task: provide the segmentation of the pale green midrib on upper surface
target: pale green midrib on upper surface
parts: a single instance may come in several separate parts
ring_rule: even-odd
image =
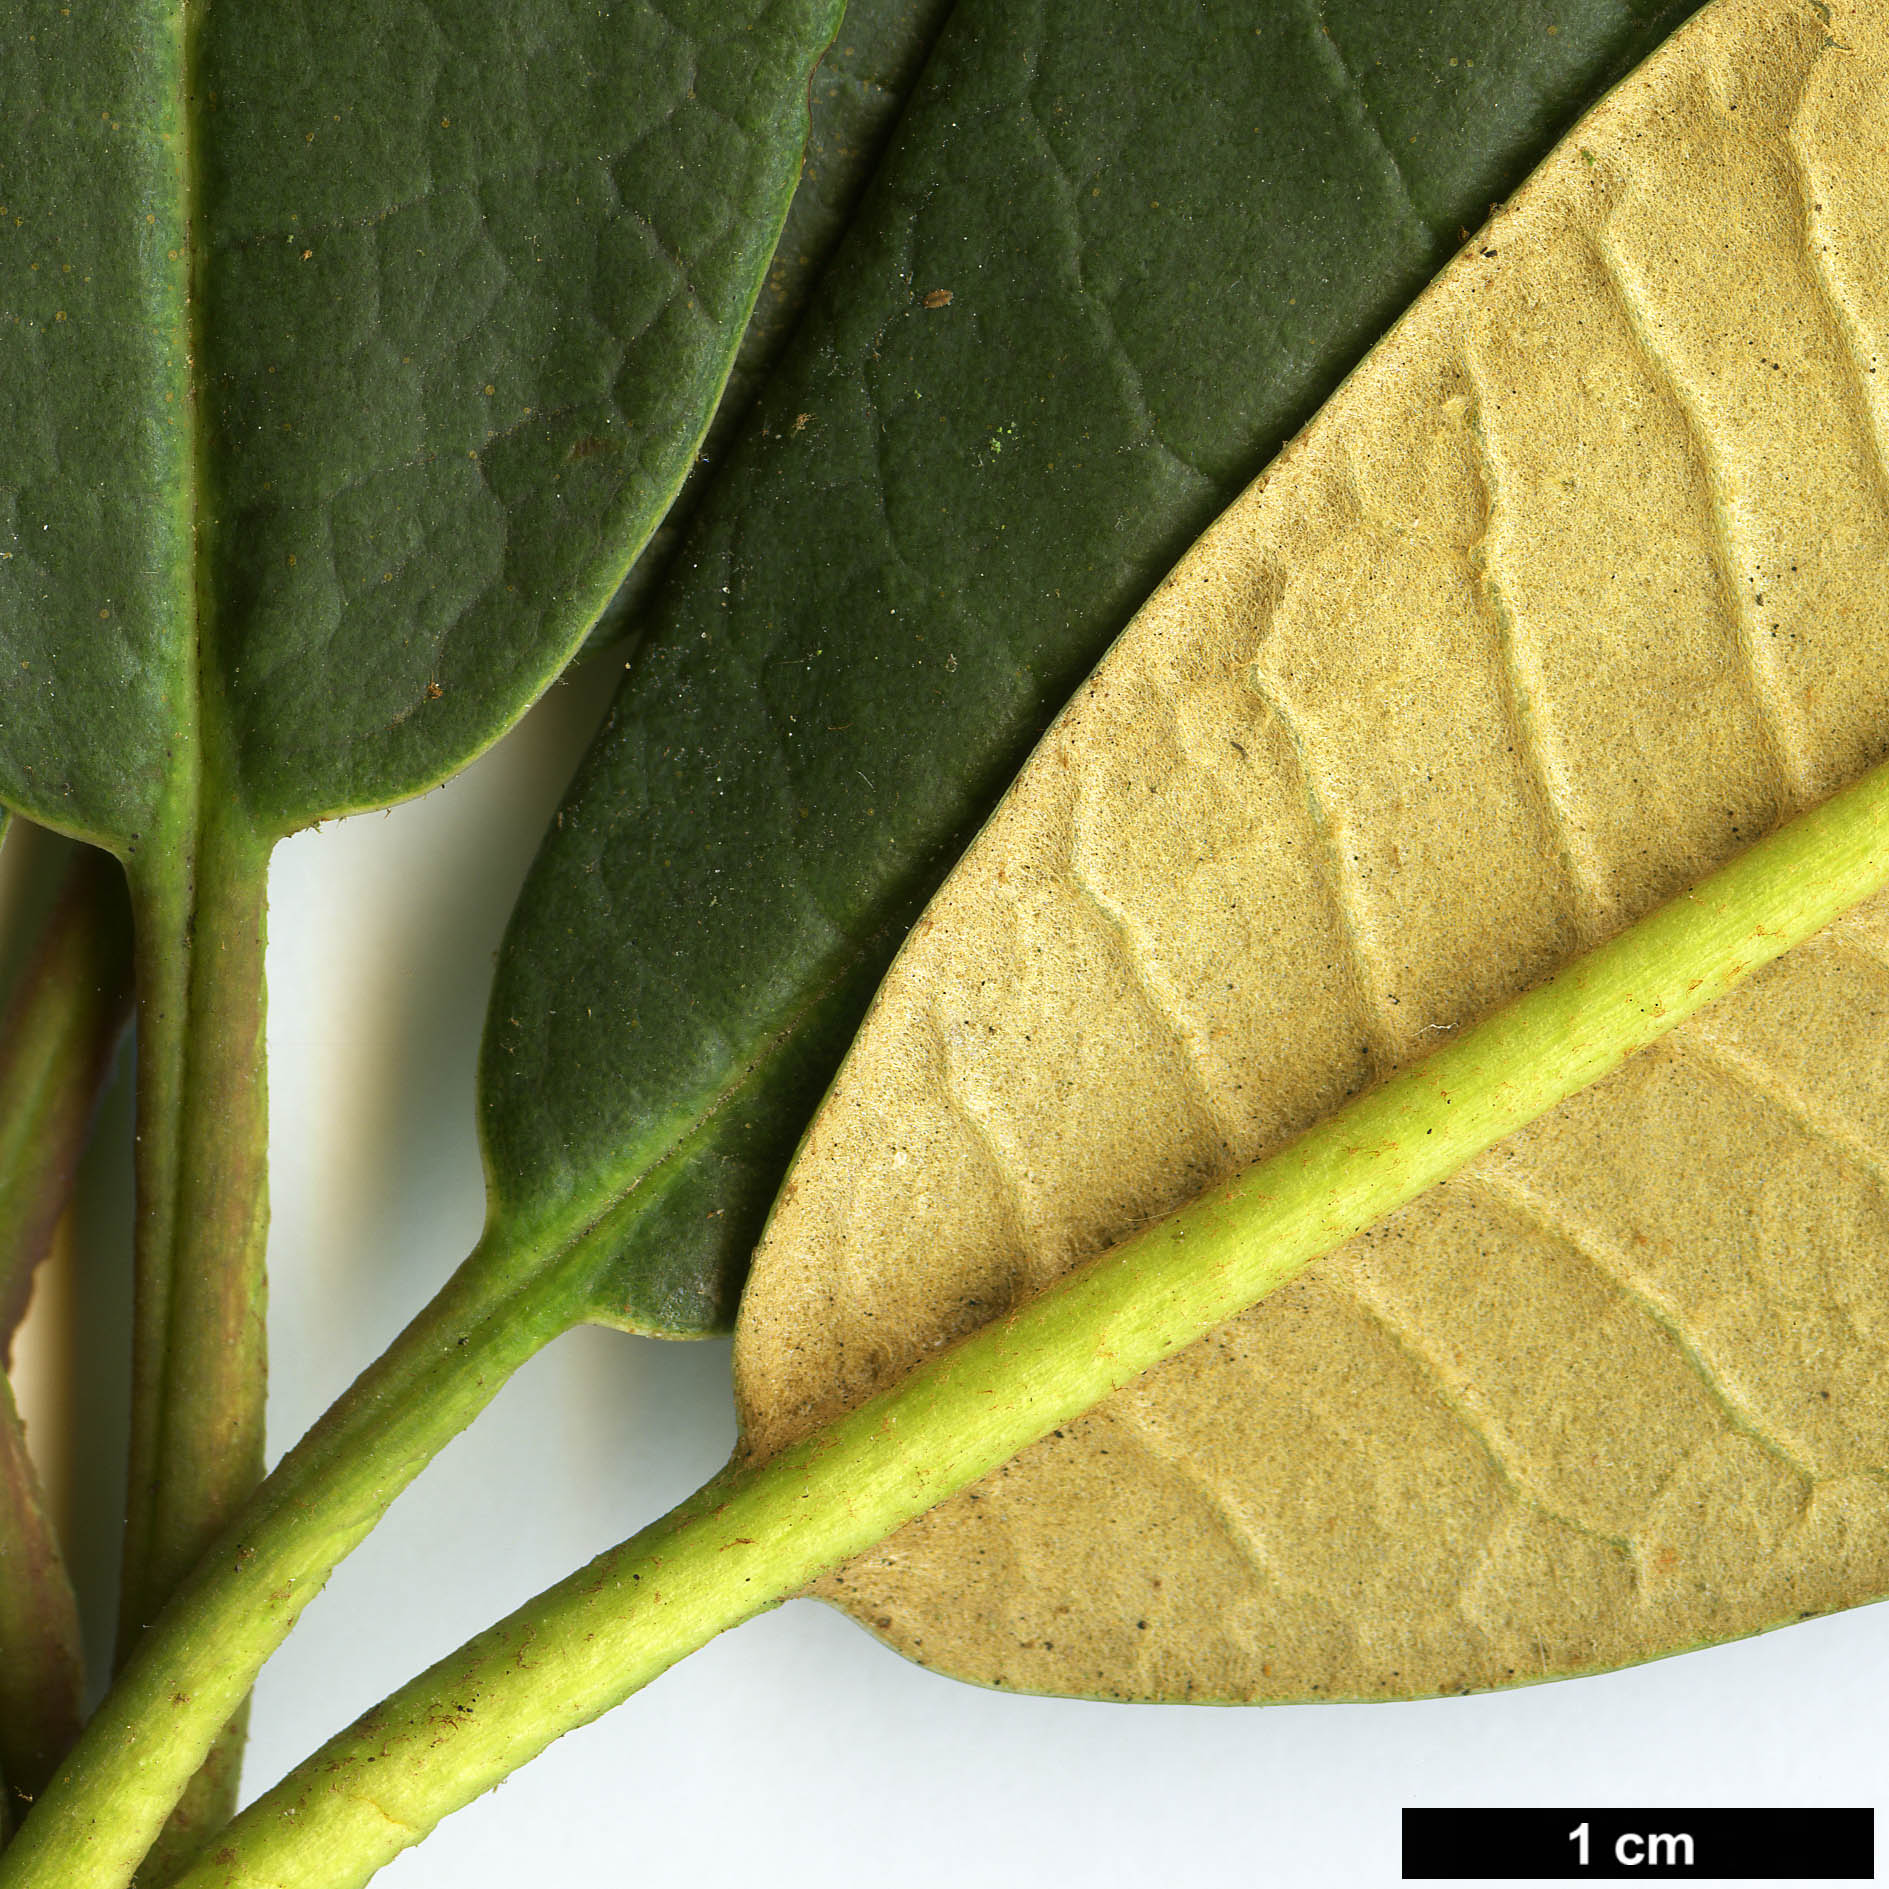
[[[203,408],[207,399],[205,293],[209,248],[205,216],[202,147],[206,132],[197,91],[208,0],[179,0],[184,12],[184,40],[181,76],[179,185],[182,202],[188,270],[185,315],[189,390],[186,422],[188,446],[191,565],[190,713],[194,748],[187,768],[193,830],[202,824],[206,726],[211,706],[206,697],[219,671],[214,660],[215,604],[210,537],[216,520],[205,512],[210,499],[210,430]]]
[[[150,395],[153,417],[166,412],[170,451],[159,473],[171,499],[171,542],[187,553],[184,568],[172,570],[167,595],[151,602],[164,605],[178,649],[177,699],[168,703],[172,724],[162,738],[162,772],[147,850],[145,833],[126,834],[114,845],[135,880],[144,876],[148,859],[161,874],[164,859],[195,822],[195,793],[179,805],[179,786],[194,787],[199,714],[197,595],[199,586],[198,475],[201,429],[196,408],[194,358],[198,348],[192,312],[193,230],[196,188],[196,132],[192,111],[192,42],[200,26],[201,9],[196,0],[173,0],[167,39],[165,142],[173,154],[171,218],[156,226],[150,266],[160,264],[155,245],[163,245],[170,298],[163,310],[170,359],[161,368]]]
[[[195,45],[202,29],[202,0],[174,0],[169,23],[164,91],[170,103],[163,137],[173,156],[171,214],[167,233],[160,225],[156,241],[164,242],[172,300],[165,312],[172,359],[161,378],[172,384],[152,390],[153,415],[168,409],[171,450],[163,470],[171,501],[173,542],[187,551],[184,568],[172,572],[171,594],[165,599],[178,648],[175,698],[167,702],[169,725],[161,739],[163,768],[150,833],[127,834],[115,845],[135,885],[170,877],[180,843],[192,847],[197,816],[201,699],[201,607],[204,585],[200,507],[203,434],[197,396],[196,234],[200,177],[197,149],[200,132],[193,113]]]
[[[180,739],[169,790],[176,808],[173,847],[181,840],[189,867],[186,894],[193,904],[203,822],[243,804],[237,744],[221,659],[216,573],[217,493],[214,422],[208,410],[211,393],[208,277],[212,251],[205,191],[209,113],[199,91],[210,0],[178,0],[182,21],[182,45],[178,83],[178,189],[187,269],[184,312],[186,391],[184,395],[187,473],[183,498],[191,557],[188,599],[187,698],[180,706]],[[162,874],[173,867],[175,855],[154,868]]]

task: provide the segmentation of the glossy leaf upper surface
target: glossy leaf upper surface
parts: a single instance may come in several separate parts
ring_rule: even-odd
[[[1428,8],[1210,4],[1153,16],[1128,4],[965,4],[954,9],[856,221],[679,555],[647,642],[532,876],[502,960],[483,1066],[485,1132],[501,1211],[518,1223],[588,1222],[606,1203],[635,1196],[594,1315],[643,1329],[690,1331],[726,1326],[754,1238],[792,1147],[900,936],[1052,714],[1175,555],[1274,450],[1573,113],[1687,9],[1596,4],[1547,12],[1462,0]]]
[[[600,7],[545,0],[186,6],[139,0],[99,12],[31,1],[11,12],[0,73],[0,278],[0,794],[27,811],[130,852],[180,774],[212,767],[265,831],[401,796],[438,780],[489,742],[543,686],[602,606],[679,483],[728,369],[798,171],[808,72],[839,14],[837,0]]]
[[[1872,7],[1720,0],[1592,114],[1160,589],[1065,713],[906,946],[791,1173],[745,1298],[736,1358],[748,1447],[766,1455],[1131,1230],[1277,1147],[1363,1086],[1542,978],[1889,753],[1888,197],[1889,33]],[[1889,1593],[1889,909],[1880,897],[1287,1287],[833,1577],[822,1589],[916,1658],[988,1684],[1102,1696],[1258,1700],[1416,1696],[1592,1671],[1775,1625]]]

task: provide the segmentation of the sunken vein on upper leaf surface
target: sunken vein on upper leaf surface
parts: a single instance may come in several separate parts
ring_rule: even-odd
[[[771,7],[502,5],[483,0],[379,0],[374,6],[310,7],[218,7],[209,25],[210,390],[217,440],[218,582],[247,793],[269,819],[290,823],[416,791],[470,758],[525,706],[602,603],[677,481],[738,337],[772,227],[767,212],[791,188],[804,75],[830,9],[815,0]]]
[[[0,22],[0,794],[38,819],[121,847],[150,824],[162,791],[174,699],[190,686],[189,437],[180,107],[182,55],[179,9],[168,0],[127,0],[103,13],[22,0]]]
[[[809,97],[810,123],[802,173],[767,278],[721,401],[685,486],[586,642],[587,651],[642,631],[645,612],[674,555],[697,505],[787,345],[829,260],[857,211],[932,46],[956,0],[851,0],[844,17],[843,30],[815,70]]]
[[[789,1180],[745,1301],[738,1364],[750,1448],[766,1454],[1072,1263],[1282,1142],[1365,1084],[1677,891],[1889,749],[1889,493],[1884,470],[1889,33],[1870,9],[1724,0],[1595,113],[1156,596],[1059,723],[903,953]],[[1889,1591],[1889,974],[1889,902],[1878,901],[1265,1302],[834,1577],[827,1590],[915,1656],[987,1682],[1057,1692],[1220,1698],[1366,1697],[1458,1690],[1613,1666]]]

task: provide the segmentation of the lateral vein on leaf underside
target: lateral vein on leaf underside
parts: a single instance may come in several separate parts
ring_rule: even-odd
[[[1655,340],[1623,259],[1599,231],[1591,239],[1601,275],[1611,289],[1636,349],[1650,376],[1679,415],[1702,476],[1710,553],[1727,622],[1766,757],[1779,783],[1786,815],[1805,807],[1815,795],[1813,772],[1802,730],[1791,711],[1781,679],[1760,654],[1759,627],[1738,578],[1736,554],[1722,497],[1727,488],[1725,457],[1673,361]]]
[[[1188,1452],[1163,1435],[1158,1419],[1145,1414],[1134,1395],[1123,1395],[1110,1402],[1109,1413],[1153,1462],[1195,1496],[1242,1565],[1247,1568],[1262,1587],[1282,1596],[1305,1592],[1303,1583],[1293,1581],[1264,1535],[1192,1459]],[[1152,1647],[1138,1645],[1138,1665],[1145,1669]],[[1231,1621],[1222,1619],[1221,1626],[1230,1631]]]
[[[1849,1127],[1818,1106],[1814,1099],[1746,1046],[1713,1029],[1708,1011],[1673,1039],[1675,1048],[1760,1098],[1789,1122],[1795,1132],[1830,1152],[1844,1166],[1863,1176],[1885,1205],[1889,1207],[1889,1165]]]
[[[1889,979],[1889,957],[1865,936],[1860,935],[1847,920],[1840,920],[1823,934],[1819,941],[1821,949],[1834,950],[1851,957],[1871,971],[1879,981]]]
[[[1652,1283],[1642,1278],[1622,1250],[1592,1227],[1578,1223],[1571,1211],[1537,1180],[1521,1173],[1515,1163],[1483,1160],[1461,1175],[1459,1182],[1484,1193],[1581,1260],[1664,1331],[1732,1430],[1747,1438],[1809,1486],[1824,1480],[1817,1471],[1766,1430],[1757,1415],[1744,1406],[1713,1367],[1685,1325],[1681,1314]]]
[[[1558,792],[1547,754],[1533,688],[1522,663],[1522,626],[1496,568],[1495,546],[1508,507],[1485,429],[1487,391],[1471,350],[1465,349],[1462,364],[1474,398],[1465,424],[1484,501],[1480,537],[1469,553],[1473,579],[1488,603],[1503,708],[1538,816],[1553,838],[1557,861],[1569,888],[1582,948],[1590,947],[1618,922],[1619,914],[1568,806],[1566,788]]]
[[[1036,1290],[1052,1281],[1061,1270],[1050,1258],[1032,1224],[1027,1198],[1012,1164],[985,1115],[972,1102],[955,1065],[948,1028],[934,1010],[929,1014],[935,1043],[940,1087],[946,1107],[966,1127],[971,1141],[996,1181],[1006,1227],[1015,1249],[1023,1290]],[[849,1273],[857,1304],[866,1308],[874,1296],[861,1292]]]
[[[1421,1332],[1408,1325],[1354,1273],[1340,1277],[1328,1270],[1323,1276],[1327,1284],[1356,1306],[1416,1371],[1444,1409],[1472,1439],[1499,1481],[1506,1498],[1514,1508],[1533,1513],[1620,1554],[1633,1572],[1637,1589],[1642,1578],[1637,1547],[1629,1537],[1610,1534],[1563,1512],[1530,1488],[1526,1472],[1508,1459],[1484,1417],[1479,1416],[1426,1343]],[[1485,1554],[1493,1552],[1494,1534],[1485,1545]]]
[[[1205,1059],[1196,1041],[1194,1026],[1182,1011],[1179,998],[1146,958],[1145,948],[1133,932],[1127,912],[1105,897],[1083,872],[1077,857],[1081,837],[1073,826],[1065,871],[1069,885],[1100,919],[1104,941],[1127,973],[1128,983],[1159,1030],[1173,1041],[1187,1087],[1192,1093],[1198,1110],[1219,1143],[1217,1169],[1224,1174],[1244,1141],[1238,1124],[1229,1113],[1207,1078]]]
[[[1388,1072],[1403,1060],[1382,989],[1373,974],[1361,916],[1338,844],[1319,794],[1301,731],[1255,659],[1245,666],[1245,686],[1274,717],[1286,738],[1299,780],[1299,804],[1342,945],[1344,965],[1341,975],[1361,1030],[1365,1032],[1373,1079]]]
[[[1800,198],[1799,210],[1808,275],[1852,381],[1852,398],[1865,417],[1865,434],[1872,449],[1867,456],[1879,514],[1889,522],[1889,446],[1884,443],[1885,416],[1869,392],[1869,373],[1858,315],[1842,292],[1828,258],[1828,246],[1822,239],[1821,206],[1816,197],[1810,156],[1804,145],[1802,120],[1807,98],[1792,119],[1782,142]]]
[[[1184,1483],[1206,1508],[1238,1557],[1265,1586],[1282,1594],[1305,1591],[1303,1583],[1294,1581],[1262,1532],[1234,1508],[1231,1500],[1194,1461],[1189,1451],[1166,1435],[1158,1417],[1141,1408],[1142,1400],[1130,1390],[1110,1402],[1109,1413],[1129,1432],[1160,1469]]]

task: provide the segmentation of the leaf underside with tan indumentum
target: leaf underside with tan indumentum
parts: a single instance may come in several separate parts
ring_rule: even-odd
[[[1588,117],[1158,592],[1070,707],[906,946],[796,1164],[756,1261],[736,1348],[747,1449],[764,1457],[1127,1232],[1259,1156],[1853,778],[1889,749],[1889,387],[1889,29],[1868,6],[1720,0]],[[1889,906],[1878,899],[1283,1290],[822,1583],[819,1590],[918,1661],[984,1684],[1088,1696],[1251,1701],[1432,1695],[1611,1668],[1881,1597],[1889,1573]]]

